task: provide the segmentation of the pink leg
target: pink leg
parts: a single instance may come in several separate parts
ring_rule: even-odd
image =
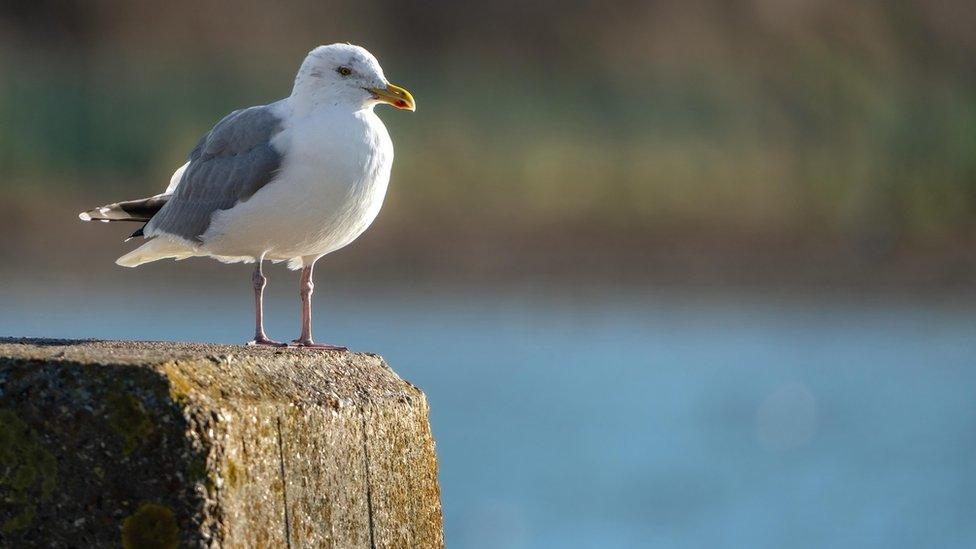
[[[247,343],[250,345],[286,346],[284,344],[274,341],[268,338],[265,333],[263,323],[263,291],[266,285],[267,280],[262,271],[262,266],[263,258],[259,258],[252,277],[255,300],[255,335],[253,340]]]
[[[302,320],[301,336],[292,342],[296,346],[307,348],[311,348],[325,350],[338,350],[342,351],[347,350],[346,347],[324,344],[315,343],[312,337],[311,330],[311,298],[314,288],[314,284],[312,280],[313,274],[313,264],[304,267],[301,274],[300,281],[300,295],[302,303]]]

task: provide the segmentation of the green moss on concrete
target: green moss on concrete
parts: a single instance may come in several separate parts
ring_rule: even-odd
[[[0,527],[5,534],[27,527],[34,519],[38,503],[49,499],[57,483],[57,461],[41,444],[35,432],[10,410],[0,410],[0,492],[4,493],[2,505],[8,518]]]
[[[232,459],[226,458],[225,474],[224,475],[227,481],[228,485],[234,488],[238,487],[241,479],[239,469],[236,463]]]
[[[145,503],[136,512],[124,520],[122,528],[122,546],[126,549],[173,549],[178,547],[180,543],[180,530],[173,512],[169,507],[153,503]]]
[[[152,435],[154,428],[153,422],[141,401],[130,394],[124,393],[116,393],[108,396],[107,400],[109,421],[113,429],[122,439],[123,452],[127,456],[137,449],[145,439]]]
[[[189,395],[194,389],[193,384],[183,375],[175,364],[166,364],[162,367],[168,379],[169,387],[169,395],[173,402],[183,405],[189,401]]]

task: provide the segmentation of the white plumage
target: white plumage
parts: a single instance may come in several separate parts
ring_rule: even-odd
[[[281,129],[271,140],[271,144],[282,156],[281,165],[275,177],[252,196],[228,209],[213,212],[209,226],[197,243],[160,229],[145,232],[153,240],[117,260],[120,265],[131,267],[159,259],[210,256],[225,262],[254,261],[261,257],[274,261],[290,260],[289,267],[298,269],[350,243],[370,225],[380,210],[386,192],[393,160],[393,146],[384,124],[374,112],[370,95],[364,92],[360,101],[345,101],[343,95],[308,80],[320,80],[323,76],[313,76],[313,70],[299,71],[293,95],[269,106],[281,123]],[[309,54],[306,63],[351,65],[358,56],[363,65],[375,69],[373,87],[385,87],[386,83],[378,64],[370,54],[361,48],[340,45],[318,48]],[[177,170],[164,194],[175,193],[188,163]],[[352,55],[349,59],[338,60],[343,54]]]
[[[79,214],[83,220],[120,221],[146,221],[144,228],[134,233],[150,240],[117,260],[118,265],[133,267],[159,259],[207,256],[226,262],[259,262],[254,278],[257,293],[261,260],[288,261],[290,269],[307,269],[302,278],[311,294],[311,267],[320,257],[348,245],[367,229],[380,211],[387,189],[394,155],[393,146],[385,126],[372,109],[379,102],[414,111],[414,100],[407,91],[388,82],[377,60],[365,49],[345,43],[314,48],[301,65],[290,96],[272,104],[234,111],[217,124],[192,151],[188,162],[176,170],[164,192],[150,198],[107,205]],[[256,342],[264,343],[259,292]],[[311,344],[310,328],[304,325],[302,342]]]
[[[212,215],[209,228],[201,235],[201,242],[196,243],[162,230],[145,233],[154,239],[116,261],[121,265],[132,267],[148,262],[171,257],[210,256],[225,262],[251,262],[261,257],[274,261],[289,260],[289,268],[297,269],[312,263],[320,257],[348,245],[367,229],[379,212],[387,190],[393,158],[393,145],[385,126],[371,108],[353,112],[333,106],[319,108],[303,116],[291,115],[289,102],[285,100],[274,107],[284,121],[284,128],[272,141],[278,150],[285,151],[282,165],[276,177],[249,198],[226,210],[217,210]]]

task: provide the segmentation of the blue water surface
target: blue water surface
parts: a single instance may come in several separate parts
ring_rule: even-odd
[[[453,548],[760,547],[898,548],[976,546],[976,308],[971,302],[805,297],[796,299],[622,290],[610,292],[541,291],[537,288],[492,291],[372,289],[346,292],[321,287],[316,297],[316,332],[321,339],[383,354],[400,375],[428,393],[439,458],[447,544]],[[246,279],[241,288],[207,292],[167,288],[57,289],[22,288],[3,295],[0,333],[11,335],[217,341],[236,344],[249,336],[251,315]],[[297,335],[297,299],[284,289],[269,294],[269,332],[281,340]]]

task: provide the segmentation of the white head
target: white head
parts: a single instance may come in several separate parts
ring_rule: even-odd
[[[379,103],[388,103],[399,109],[415,110],[415,103],[411,94],[406,90],[387,81],[381,67],[375,57],[362,47],[346,44],[334,44],[315,48],[307,55],[296,76],[292,97],[308,103],[310,107],[327,104],[348,106],[353,110],[371,108]]]

